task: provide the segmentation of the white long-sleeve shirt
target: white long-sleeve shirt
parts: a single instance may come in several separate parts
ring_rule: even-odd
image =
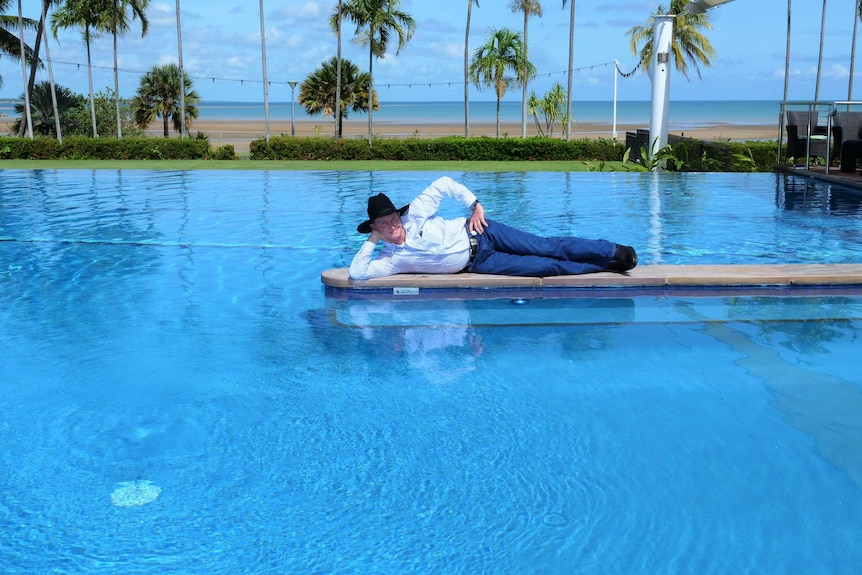
[[[444,198],[451,198],[470,208],[476,201],[476,196],[466,187],[448,177],[441,177],[428,186],[409,206],[409,210],[400,218],[406,234],[405,242],[399,245],[386,242],[377,257],[372,259],[376,245],[366,240],[354,258],[349,269],[349,278],[356,280],[363,280],[403,273],[455,273],[462,270],[469,263],[470,245],[465,216],[447,220],[435,214]]]

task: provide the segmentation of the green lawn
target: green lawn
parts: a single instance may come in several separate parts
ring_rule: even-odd
[[[506,172],[563,172],[606,171],[630,171],[638,169],[631,164],[624,166],[622,162],[601,162],[565,161],[531,162],[524,161],[504,162],[490,161],[486,162],[428,161],[261,161],[242,160],[230,161],[206,160],[0,160],[0,169],[117,169],[132,170],[136,169],[155,170],[305,170],[350,171],[417,171]]]

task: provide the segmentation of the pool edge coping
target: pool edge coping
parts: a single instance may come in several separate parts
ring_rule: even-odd
[[[558,276],[541,278],[464,273],[458,274],[402,274],[362,281],[350,281],[347,268],[334,268],[323,271],[319,276],[328,296],[338,297],[365,296],[398,298],[433,297],[574,297],[661,295],[677,292],[691,294],[702,292],[706,295],[756,293],[844,292],[862,294],[862,264],[811,264],[673,265],[656,264],[640,266],[625,274],[605,272],[572,276]]]

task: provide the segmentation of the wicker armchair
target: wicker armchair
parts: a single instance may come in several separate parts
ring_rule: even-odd
[[[788,137],[787,156],[797,159],[805,159],[807,148],[809,157],[826,157],[828,143],[826,126],[819,125],[818,120],[819,113],[816,111],[812,112],[804,111],[786,111],[787,123],[786,128]],[[810,133],[811,139],[807,138]]]
[[[854,111],[836,111],[833,117],[832,136],[833,134],[833,149],[836,155],[840,152],[842,144],[845,140],[862,139],[862,112]]]

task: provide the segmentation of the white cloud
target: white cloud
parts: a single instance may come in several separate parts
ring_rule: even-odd
[[[824,69],[823,75],[829,77],[842,79],[849,78],[849,68],[839,64],[834,64]]]
[[[150,4],[146,12],[148,21],[151,28],[156,27],[176,27],[176,8],[163,3]]]
[[[304,37],[299,34],[291,34],[283,40],[283,45],[288,48],[298,48],[304,45]]]
[[[289,4],[278,9],[269,14],[269,17],[279,21],[301,22],[306,21],[317,21],[321,19],[326,12],[323,9],[320,2],[309,1],[297,4]]]

